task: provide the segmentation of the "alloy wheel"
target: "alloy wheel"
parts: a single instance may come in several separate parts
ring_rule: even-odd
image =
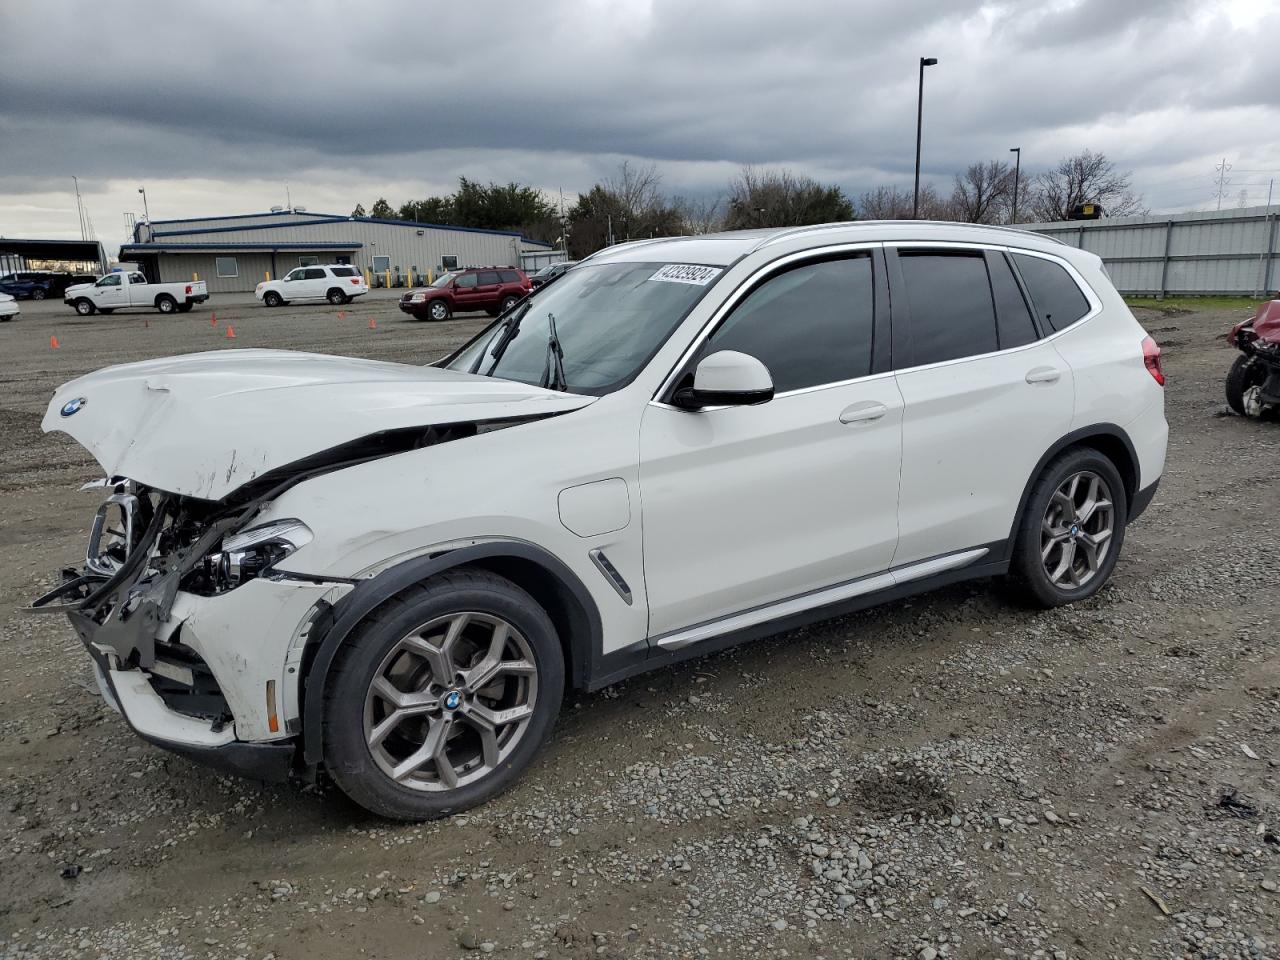
[[[1097,576],[1110,550],[1114,530],[1115,514],[1111,489],[1106,480],[1093,471],[1081,471],[1067,477],[1058,487],[1050,499],[1042,521],[1041,536],[1041,558],[1045,574],[1053,585],[1061,589],[1072,590],[1085,586]]]
[[[364,734],[371,756],[385,775],[403,786],[422,791],[452,790],[481,779],[505,762],[525,735],[533,716],[538,693],[538,671],[529,642],[513,625],[497,616],[476,612],[463,612],[436,618],[409,633],[393,646],[380,663],[367,690],[364,708]]]

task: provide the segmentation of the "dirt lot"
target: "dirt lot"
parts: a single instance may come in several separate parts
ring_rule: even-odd
[[[1092,602],[1045,614],[1012,606],[997,584],[974,584],[827,623],[567,701],[553,748],[514,791],[470,815],[424,826],[394,826],[366,817],[330,788],[268,787],[216,775],[138,742],[93,692],[89,664],[65,621],[25,616],[17,610],[80,553],[96,495],[75,492],[95,466],[72,442],[39,433],[40,414],[55,384],[105,364],[215,347],[285,347],[423,362],[462,342],[485,318],[431,325],[402,321],[390,301],[369,301],[348,309],[225,305],[174,318],[145,314],[79,319],[57,304],[27,306],[17,322],[0,325],[0,653],[0,955],[16,958],[435,958],[488,953],[511,957],[668,956],[1049,958],[1280,957],[1280,588],[1280,427],[1223,415],[1221,383],[1232,355],[1220,335],[1240,310],[1141,311],[1165,350],[1171,430],[1169,468],[1152,510],[1131,530],[1114,582]]]

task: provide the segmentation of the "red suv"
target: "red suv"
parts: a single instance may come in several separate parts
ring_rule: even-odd
[[[494,317],[505,311],[532,290],[531,281],[523,271],[514,267],[491,266],[465,269],[444,274],[427,287],[413,290],[403,295],[399,303],[400,309],[420,319],[445,320],[455,313],[483,310]]]

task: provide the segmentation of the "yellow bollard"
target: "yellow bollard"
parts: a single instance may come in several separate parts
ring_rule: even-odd
[[[269,271],[264,271],[264,282],[269,282],[271,279]]]
[[[199,280],[199,278],[198,273],[194,272],[193,273],[193,282],[195,282]]]
[[[414,285],[414,271],[411,266],[408,276],[408,285],[411,289]]]
[[[427,272],[427,285],[431,285],[434,282],[433,273],[430,269]]]
[[[367,288],[372,288],[371,276],[369,268],[365,268],[364,273],[365,284]]]
[[[389,269],[385,272],[386,286],[389,290],[391,286],[391,272]]]

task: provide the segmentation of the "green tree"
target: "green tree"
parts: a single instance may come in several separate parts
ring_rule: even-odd
[[[455,214],[451,197],[429,197],[423,200],[409,201],[400,207],[398,214],[400,219],[426,223],[432,223],[446,225],[456,225]]]
[[[375,202],[372,207],[369,215],[374,218],[385,219],[395,219],[395,212],[388,202],[385,198],[380,197]]]
[[[353,217],[363,217],[367,216],[365,209],[362,204],[357,204],[355,208],[350,215]]]
[[[729,185],[726,229],[797,226],[854,220],[854,206],[838,186],[824,186],[808,176],[794,174],[789,169],[760,171],[747,165]]]

